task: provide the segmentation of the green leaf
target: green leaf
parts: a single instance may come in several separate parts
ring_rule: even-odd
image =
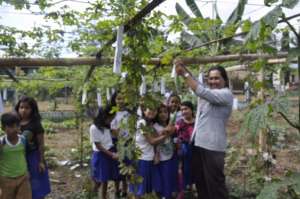
[[[282,188],[286,189],[288,188],[292,188],[298,195],[299,197],[300,175],[299,173],[292,173],[291,175],[286,177],[280,181],[273,182],[267,183],[265,185],[259,194],[256,198],[257,199],[278,199],[279,197],[279,193]],[[289,198],[287,194],[286,196],[287,192],[284,197]]]
[[[259,105],[252,109],[246,116],[242,126],[241,131],[245,131],[247,129],[251,134],[253,138],[256,137],[258,130],[267,128],[266,127],[268,122],[268,117],[269,109],[268,105],[265,104]]]
[[[246,42],[250,40],[256,40],[260,37],[262,33],[265,33],[266,29],[266,27],[271,27],[269,28],[273,29],[277,26],[278,22],[278,18],[282,15],[282,11],[281,7],[277,6],[258,21],[254,22],[253,26],[252,26],[250,31],[247,35],[245,41]]]
[[[245,43],[246,42],[250,40],[254,40],[258,39],[260,31],[262,24],[260,21],[256,21],[252,26],[249,33],[247,35],[245,39]]]
[[[299,3],[299,0],[283,0],[282,2],[282,6],[287,8],[292,9]]]
[[[261,19],[266,25],[271,27],[273,29],[277,26],[278,22],[278,18],[283,15],[282,8],[279,6],[276,7],[268,13]]]
[[[254,88],[257,90],[261,89],[263,86],[263,82],[255,82],[254,84]]]
[[[48,6],[47,1],[48,0],[39,0],[38,3],[41,10],[43,10]]]
[[[188,25],[191,21],[191,18],[186,12],[180,5],[181,4],[176,3],[176,6],[175,6],[177,14],[179,15],[184,24],[188,26]]]
[[[300,47],[296,47],[298,48],[292,48],[288,50],[288,60],[291,60],[295,58],[295,57],[299,57],[300,55]]]
[[[186,0],[186,2],[189,7],[195,16],[199,18],[203,18],[203,16],[200,11],[197,5],[194,0]]]
[[[251,29],[252,24],[250,20],[245,20],[244,22],[243,20],[242,27],[242,31],[245,32],[249,32]]]
[[[247,4],[247,0],[239,0],[237,7],[235,8],[229,17],[226,23],[226,25],[229,24],[235,24],[239,21],[240,21],[244,12],[245,5]]]
[[[185,31],[184,30],[181,34],[181,36],[182,40],[190,45],[190,47],[193,47],[201,45],[203,42],[197,37]]]
[[[267,61],[263,59],[259,59],[254,62],[254,63],[250,65],[252,70],[256,71],[257,72],[261,70],[263,68],[264,68],[265,65],[267,65]]]
[[[279,0],[264,0],[264,4],[267,6],[271,6],[271,4],[272,4],[278,1]]]

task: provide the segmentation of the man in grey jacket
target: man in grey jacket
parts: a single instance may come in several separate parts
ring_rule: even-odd
[[[187,69],[181,60],[175,60],[176,69],[176,73],[184,78],[186,83],[195,93],[198,97],[198,103],[196,119],[194,130],[191,140],[193,144],[192,155],[192,175],[196,184],[199,199],[228,199],[228,192],[225,185],[224,164],[225,152],[227,144],[226,131],[226,124],[231,113],[233,101],[233,95],[229,88],[229,82],[228,77],[224,68],[219,66],[210,68],[208,72],[208,79],[207,81],[209,88],[207,88],[192,77],[191,73]]]

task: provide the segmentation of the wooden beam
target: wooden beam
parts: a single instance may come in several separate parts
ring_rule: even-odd
[[[74,79],[70,80],[72,79],[53,78],[39,78],[35,77],[21,76],[14,76],[14,77],[17,81],[18,83],[18,80],[30,80],[45,81],[51,81],[55,82],[59,81],[66,82],[76,80],[80,80],[78,79]],[[6,79],[8,78],[12,79],[7,75],[0,75],[0,78],[4,78],[4,80],[8,80]]]
[[[87,66],[93,65],[97,66],[104,65],[111,65],[113,62],[113,58],[103,58],[99,59],[92,57],[82,57],[78,58],[58,58],[54,59],[34,58],[0,58],[0,68],[7,67],[14,67],[19,66],[23,68],[30,67],[46,67],[52,66],[61,67],[66,66],[68,67],[84,65],[89,65]],[[196,64],[221,63],[223,62],[234,61],[241,61],[239,62],[248,61],[252,61],[258,59],[277,59],[286,58],[289,54],[286,52],[280,52],[274,55],[266,54],[238,54],[226,55],[208,56],[204,56],[196,58],[181,58],[185,64],[189,65]],[[161,65],[161,61],[160,58],[152,58],[145,64],[152,65]]]
[[[66,66],[70,66],[91,65],[95,65],[97,66],[112,63],[112,59],[108,58],[103,58],[99,60],[95,58],[91,57],[87,57],[85,58],[79,57],[81,58],[57,58],[53,59],[39,58],[0,58],[0,67],[13,67],[17,66],[24,67],[34,67],[51,66],[55,66],[59,67]]]
[[[228,67],[226,67],[226,71],[228,72],[237,71],[243,71],[248,70],[248,68],[249,64],[243,64],[241,65],[236,65]],[[281,58],[279,59],[268,59],[267,62],[269,64],[280,64],[288,62],[286,58]],[[298,60],[292,60],[289,62],[294,63]]]

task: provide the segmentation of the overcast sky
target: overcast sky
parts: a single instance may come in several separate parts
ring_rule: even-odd
[[[47,25],[51,25],[51,23],[45,21],[42,15],[34,15],[25,9],[20,11],[15,9],[11,6],[4,4],[0,7],[0,24],[20,28],[18,29],[28,30],[35,26]],[[251,19],[252,22],[260,18],[273,8],[265,7],[262,0],[248,0],[243,17],[245,19]],[[236,6],[239,0],[217,0],[217,6],[220,17],[225,21]],[[185,0],[167,0],[157,8],[158,9],[167,14],[172,14],[176,15],[175,6],[176,2],[180,3],[185,9],[188,13],[192,14],[185,4]],[[203,0],[198,0],[197,3],[204,17],[213,17],[213,11],[212,6],[214,1],[210,0],[205,1]],[[65,4],[67,4],[74,9],[83,11],[88,4],[83,2],[88,2],[88,0],[80,0],[80,2],[75,2],[71,0],[69,1],[65,1],[57,6],[62,6]],[[300,6],[299,4],[292,10],[288,9],[284,9],[286,16],[290,16],[300,12]],[[291,24],[295,26],[299,30],[300,21],[299,18],[291,21]]]

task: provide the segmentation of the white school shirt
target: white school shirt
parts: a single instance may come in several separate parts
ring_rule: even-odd
[[[113,144],[111,135],[110,130],[106,128],[100,129],[98,129],[93,123],[90,127],[90,142],[92,143],[93,147],[93,151],[99,151],[96,146],[95,143],[95,142],[99,142],[104,149],[108,150],[113,147]]]
[[[173,155],[174,147],[172,141],[170,137],[167,137],[164,141],[164,142],[157,145],[157,149],[159,150],[160,160],[163,161],[169,160],[171,159]],[[161,133],[164,128],[164,127],[157,123],[156,122],[153,126],[158,134],[162,134]]]
[[[128,121],[127,123],[129,115],[128,111],[120,111],[118,112],[117,112],[115,117],[114,118],[111,123],[111,129],[119,129],[122,123],[125,124],[125,129],[120,129],[120,135],[124,137],[127,137],[129,135],[128,130]]]
[[[177,111],[176,114],[175,118],[176,116],[175,123],[179,121],[181,118],[182,120],[182,112],[181,111]],[[170,118],[173,118],[175,113],[171,113],[170,116]]]
[[[142,125],[146,125],[146,121],[143,119],[142,119],[137,122],[137,126],[136,139],[135,139],[137,147],[141,150],[142,153],[140,158],[138,159],[142,160],[151,161],[154,159],[154,147],[147,141],[145,135],[144,137],[144,133],[141,128]]]

